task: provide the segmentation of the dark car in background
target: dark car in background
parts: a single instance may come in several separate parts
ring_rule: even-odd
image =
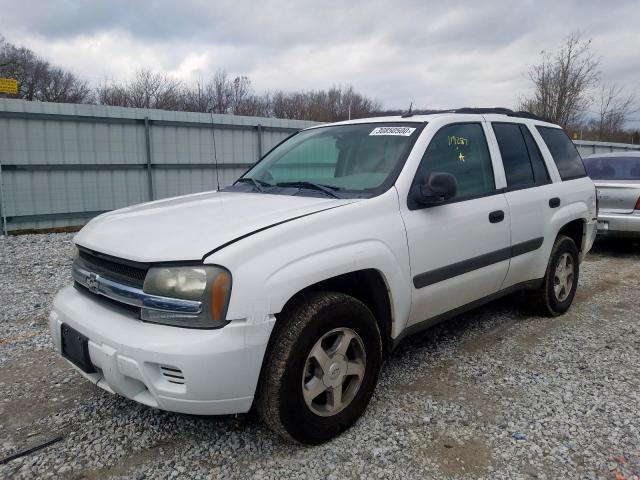
[[[598,235],[640,238],[640,151],[636,152],[621,152],[591,155],[583,160],[588,174],[594,182],[597,189],[599,205],[598,222]]]

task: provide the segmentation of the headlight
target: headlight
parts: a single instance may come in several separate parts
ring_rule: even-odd
[[[201,308],[198,313],[184,312],[170,308],[155,307],[151,308],[145,307],[141,308],[141,319],[153,322],[195,328],[216,328],[224,325],[226,321],[226,311],[228,306],[231,290],[231,274],[222,267],[197,265],[199,266],[169,267],[151,267],[146,275],[142,291],[150,295],[199,303]]]
[[[183,267],[170,267],[166,268],[154,268],[150,269],[145,278],[143,289],[146,293],[162,296],[186,299],[191,300],[200,300],[207,286],[207,272],[204,267],[195,267],[191,268]]]

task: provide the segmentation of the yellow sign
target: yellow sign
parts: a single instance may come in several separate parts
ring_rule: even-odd
[[[0,93],[17,94],[18,92],[18,84],[16,79],[6,78],[0,78]]]

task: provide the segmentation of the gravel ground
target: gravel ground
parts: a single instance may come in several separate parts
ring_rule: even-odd
[[[523,314],[521,296],[508,297],[407,340],[384,366],[378,388],[367,411],[355,427],[333,441],[315,448],[287,445],[251,416],[195,417],[154,410],[106,393],[84,380],[52,351],[46,326],[47,316],[54,293],[70,281],[69,271],[73,250],[69,233],[0,238],[0,296],[2,328],[0,335],[0,458],[61,434],[62,441],[0,466],[0,478],[52,477],[73,479],[122,478],[345,478],[640,478],[640,250],[640,246],[627,242],[599,243],[583,265],[576,303],[568,314],[551,320]]]

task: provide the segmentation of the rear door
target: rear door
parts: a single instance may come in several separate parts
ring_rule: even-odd
[[[544,242],[554,212],[555,198],[559,199],[557,186],[553,184],[542,154],[526,124],[515,122],[505,122],[504,117],[499,121],[491,121],[491,131],[498,148],[506,179],[505,195],[511,218],[511,235],[512,255],[510,268],[502,288],[535,279],[540,257],[540,250]]]

